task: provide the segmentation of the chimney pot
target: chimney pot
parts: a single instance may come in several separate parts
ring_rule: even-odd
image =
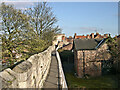
[[[97,33],[96,31],[96,35],[99,35],[98,31]]]
[[[104,37],[107,38],[108,36],[108,34],[104,34]]]
[[[91,33],[91,38],[94,38],[94,33]]]

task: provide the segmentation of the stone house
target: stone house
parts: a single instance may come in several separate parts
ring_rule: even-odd
[[[110,55],[108,51],[108,47],[106,43],[106,39],[75,39],[73,43],[75,44],[73,44],[74,52],[74,65],[76,73],[80,78],[84,77],[84,75],[96,76],[100,76],[102,73],[102,65],[103,67],[102,61],[107,60],[111,59],[110,58]]]

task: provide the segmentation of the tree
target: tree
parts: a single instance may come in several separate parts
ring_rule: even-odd
[[[2,40],[2,45],[3,59],[5,55],[6,56],[11,57],[8,59],[13,59],[14,56],[13,53],[14,48],[18,47],[17,46],[17,42],[18,40],[22,40],[22,31],[25,30],[26,27],[28,27],[28,18],[27,16],[23,14],[21,10],[18,10],[13,7],[13,5],[5,5],[5,3],[2,3],[0,8],[0,12],[2,19],[2,28],[1,32]]]
[[[55,25],[56,21],[57,22],[56,18],[51,10],[52,10],[52,8],[48,6],[49,5],[45,2],[42,2],[38,3],[35,7],[27,9],[25,12],[25,14],[29,16],[30,20],[29,21],[31,28],[34,33],[34,37],[35,35],[36,39],[43,40],[47,46],[51,45],[54,38],[55,34],[59,33],[60,30],[58,26]]]
[[[29,10],[23,11],[19,9],[15,9],[13,5],[7,5],[4,3],[1,4],[0,8],[0,12],[2,20],[2,28],[0,32],[1,33],[0,35],[2,38],[2,55],[4,60],[7,57],[9,60],[10,64],[13,64],[16,59],[14,52],[18,54],[22,54],[22,56],[21,58],[25,60],[31,55],[38,53],[44,50],[49,46],[52,45],[52,41],[54,40],[54,36],[60,31],[59,27],[54,24],[57,22],[56,18],[53,14],[50,7],[49,7],[47,3],[43,2],[44,3],[39,3],[32,8],[27,9]]]
[[[114,66],[117,72],[118,72],[118,63],[120,63],[120,58],[119,60],[120,53],[119,44],[119,40],[118,40],[115,38],[109,37],[107,43],[109,47],[110,52],[112,57],[111,59],[113,62],[113,68]]]

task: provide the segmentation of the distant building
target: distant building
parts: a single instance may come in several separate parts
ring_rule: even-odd
[[[66,42],[73,43],[73,38],[67,38],[66,40],[68,41]]]
[[[108,36],[108,34],[101,35],[98,33],[97,32],[94,36],[94,33],[90,33],[92,34],[86,36],[82,35],[83,36],[79,35],[78,36],[75,32],[74,39],[92,39],[103,38],[107,38]]]
[[[65,39],[65,34],[58,34],[55,36],[55,40],[53,41],[53,45],[57,45],[57,44]]]
[[[69,38],[66,37],[65,34],[59,34],[55,36],[55,40],[53,42],[54,45],[58,45],[59,49],[60,48],[64,47],[64,49],[70,47],[71,47],[72,43],[73,43],[73,39],[72,36],[69,36]]]
[[[100,76],[102,72],[101,67],[102,69],[102,61],[107,60],[111,59],[110,58],[110,53],[109,55],[107,48],[108,50],[108,47],[106,43],[106,39],[76,39],[75,38],[73,47],[74,49],[74,64],[75,70],[79,78],[80,76],[80,78],[84,77],[84,75],[96,76]]]
[[[70,43],[66,45],[62,45],[64,46],[60,48],[63,50],[72,50],[73,46],[73,43]]]

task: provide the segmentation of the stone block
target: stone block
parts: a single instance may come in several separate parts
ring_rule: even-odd
[[[34,67],[33,66],[32,71],[33,76],[37,77],[35,76],[37,76],[36,67]]]
[[[4,70],[8,72],[8,73],[16,78],[18,77],[18,73],[15,72],[9,68],[8,68]]]
[[[31,57],[26,60],[32,63],[34,59],[34,55],[31,55],[33,56],[29,56]]]
[[[31,62],[27,61],[25,61],[21,63],[20,64],[13,68],[13,72],[14,71],[18,73],[20,73],[27,72],[32,66]]]
[[[27,74],[27,72],[21,74],[19,74],[17,80],[20,82],[26,81],[28,77]]]
[[[31,66],[32,68],[31,64],[32,65],[30,62],[26,61],[23,63],[20,64],[22,65],[18,65],[18,66],[12,69],[16,72],[17,72],[17,80],[20,82],[23,82],[27,80],[27,79],[32,73]],[[28,66],[28,67],[27,68],[27,66]],[[17,71],[17,70],[18,70],[19,71]],[[24,72],[24,70],[25,70],[25,71]]]
[[[3,78],[2,81],[2,85],[1,83],[2,87],[0,89],[3,88],[9,88],[9,87],[12,83],[4,80]]]
[[[38,65],[39,55],[35,54],[37,55],[34,55],[34,60],[33,58],[32,64],[33,66],[37,66]]]
[[[36,78],[36,86],[38,86],[40,81],[41,81],[42,77],[42,75],[38,76]]]
[[[43,87],[43,83],[44,83],[42,79],[39,83],[38,88],[42,88]]]
[[[14,80],[12,83],[11,88],[19,88],[18,80]]]
[[[32,88],[32,87],[34,84],[33,73],[29,78],[28,76],[27,82],[26,80],[27,86],[28,88]]]
[[[19,82],[19,88],[29,88],[27,86],[27,82]]]
[[[15,77],[11,75],[10,76],[10,72],[9,74],[8,72],[4,70],[5,71],[0,72],[0,77],[1,77],[6,81],[11,82],[16,79],[15,78]]]
[[[33,71],[32,68],[27,72],[27,77],[30,77],[31,76]]]

